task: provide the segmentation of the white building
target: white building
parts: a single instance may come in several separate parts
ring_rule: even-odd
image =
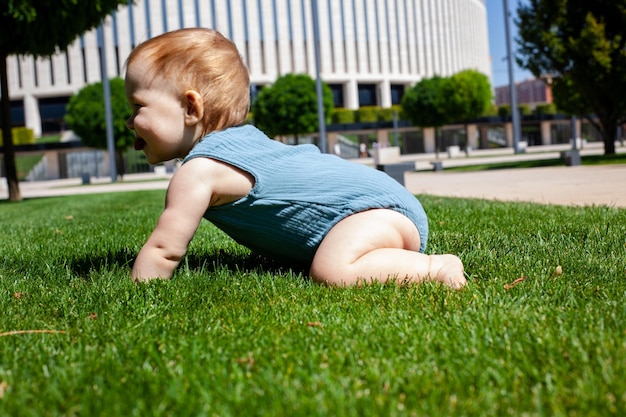
[[[61,130],[65,106],[70,96],[86,84],[102,80],[99,52],[104,44],[107,60],[107,77],[123,76],[125,58],[135,45],[158,34],[183,27],[203,26],[217,29],[235,42],[250,71],[253,89],[271,83],[279,76],[289,73],[307,73],[314,77],[315,71],[312,0],[137,0],[133,6],[120,8],[105,21],[102,41],[94,30],[81,36],[67,50],[48,59],[35,59],[31,57],[10,57],[8,64],[9,85],[14,123],[32,128],[37,136],[43,132]],[[336,107],[356,108],[367,105],[387,107],[400,102],[404,90],[422,78],[437,75],[447,76],[465,69],[476,69],[490,76],[490,64],[485,0],[316,0],[320,31],[320,76],[333,90]]]

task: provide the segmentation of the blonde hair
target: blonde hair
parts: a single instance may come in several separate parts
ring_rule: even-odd
[[[165,33],[140,44],[131,52],[126,62],[127,67],[137,60],[141,60],[150,68],[148,76],[168,82],[184,91],[195,90],[202,96],[204,104],[203,127],[203,134],[233,126],[243,125],[249,112],[250,100],[249,73],[233,43],[215,30],[200,28],[188,28]]]

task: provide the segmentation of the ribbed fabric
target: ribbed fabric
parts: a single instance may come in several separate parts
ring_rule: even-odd
[[[428,233],[428,223],[426,215],[419,201],[401,185],[386,174],[369,167],[347,161],[333,155],[320,153],[315,145],[291,146],[272,140],[251,124],[211,133],[195,146],[183,162],[199,157],[207,157],[227,163],[250,173],[255,178],[255,183],[249,195],[237,201],[208,209],[204,216],[236,241],[256,252],[269,257],[305,263],[310,263],[321,241],[333,226],[349,215],[374,208],[388,208],[398,211],[412,220],[419,230],[421,241],[421,251],[425,251]]]

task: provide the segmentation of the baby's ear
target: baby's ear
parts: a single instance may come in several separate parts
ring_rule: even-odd
[[[185,123],[188,125],[193,125],[198,123],[202,121],[204,111],[203,98],[197,91],[193,90],[188,90],[184,93],[183,102],[186,109],[185,114]]]

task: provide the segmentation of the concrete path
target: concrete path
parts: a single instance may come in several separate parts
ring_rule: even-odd
[[[23,198],[32,198],[84,194],[131,191],[167,189],[171,175],[160,176],[152,173],[146,174],[130,174],[125,176],[123,181],[111,182],[110,177],[91,178],[91,184],[83,184],[81,178],[75,178],[55,180],[37,181],[28,181],[20,182],[20,191]],[[6,178],[0,178],[0,199],[8,199],[8,194]]]
[[[505,169],[471,172],[418,172],[405,174],[405,185],[413,194],[428,194],[442,196],[464,197],[506,201],[518,201],[550,204],[587,206],[592,205],[599,205],[619,207],[626,207],[626,165],[603,165],[601,166],[582,166],[511,169]]]

